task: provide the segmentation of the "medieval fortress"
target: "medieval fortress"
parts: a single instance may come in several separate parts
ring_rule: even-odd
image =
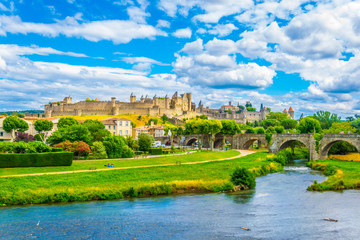
[[[96,98],[95,100],[85,99],[87,100],[74,103],[72,101],[72,97],[65,97],[64,100],[57,102],[52,102],[45,105],[45,117],[68,116],[93,115],[109,115],[132,114],[156,116],[161,116],[164,114],[170,117],[174,117],[179,119],[195,117],[195,116],[204,114],[210,119],[227,119],[234,120],[239,123],[243,124],[247,122],[261,121],[266,119],[266,115],[269,114],[270,110],[261,104],[260,111],[247,111],[247,108],[242,109],[237,106],[233,106],[230,101],[228,105],[224,105],[219,109],[211,109],[208,107],[204,107],[201,100],[197,108],[195,103],[192,102],[192,97],[191,93],[178,94],[176,91],[170,99],[167,94],[165,97],[157,97],[156,95],[152,98],[146,96],[139,99],[132,93],[130,96],[130,102],[117,101],[115,97],[112,97],[110,101],[100,101]],[[283,110],[294,120],[294,112],[290,106],[289,111]]]

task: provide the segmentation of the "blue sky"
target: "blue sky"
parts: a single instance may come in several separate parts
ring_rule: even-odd
[[[145,0],[91,1],[69,0],[48,1],[42,0],[22,0],[18,1],[2,0],[0,6],[0,111],[10,110],[41,109],[47,102],[61,100],[70,94],[76,102],[87,98],[109,100],[113,96],[122,101],[128,101],[131,91],[138,95],[172,95],[175,91],[192,92],[195,104],[201,101],[211,107],[219,107],[228,101],[243,104],[249,99],[257,109],[262,103],[276,111],[281,111],[285,108],[293,107],[297,117],[302,113],[309,115],[320,110],[335,112],[344,117],[359,113],[360,67],[359,51],[360,43],[360,2],[343,0],[331,1],[277,0],[241,0],[159,0],[155,1]]]

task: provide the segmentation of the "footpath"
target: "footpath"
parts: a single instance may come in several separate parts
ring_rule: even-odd
[[[119,170],[128,169],[147,168],[156,167],[169,166],[180,165],[177,163],[170,163],[166,164],[149,165],[141,166],[121,167],[108,168],[104,169],[83,170],[67,171],[56,172],[38,173],[24,174],[12,175],[0,176],[1,177],[3,178],[8,177],[14,177],[33,176],[46,175],[67,174],[75,173],[90,172],[108,171]],[[237,150],[242,154],[233,157],[220,159],[212,160],[208,160],[196,162],[191,162],[181,163],[181,165],[201,164],[211,162],[215,162],[229,160],[237,158],[245,157],[246,156],[257,152],[258,151],[246,150]],[[182,154],[177,154],[180,155]]]

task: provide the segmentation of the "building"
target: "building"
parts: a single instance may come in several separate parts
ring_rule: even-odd
[[[7,142],[11,142],[13,139],[12,135],[10,134],[12,133],[7,133],[3,128],[3,121],[5,120],[5,116],[0,116],[0,142],[2,141]]]
[[[105,130],[106,129],[111,133],[115,135],[126,136],[133,136],[132,129],[131,120],[123,118],[117,118],[113,117],[115,118],[111,118],[100,120],[105,126]]]
[[[154,116],[158,115],[160,116],[164,114],[170,117],[175,116],[186,116],[195,112],[196,108],[195,104],[192,103],[192,98],[191,93],[178,94],[176,91],[170,99],[167,95],[164,97],[157,97],[156,95],[152,98],[146,96],[139,99],[132,93],[130,96],[130,102],[125,102],[117,101],[115,97],[111,97],[111,101],[99,101],[98,99],[92,100],[88,99],[75,103],[72,102],[72,96],[65,97],[64,100],[57,102],[53,102],[45,105],[45,117],[64,116],[97,115],[108,115],[131,114],[148,115]]]
[[[150,135],[151,135],[156,138],[157,137],[164,137],[165,135],[164,126],[160,125],[162,126],[154,126],[150,127],[148,131]]]

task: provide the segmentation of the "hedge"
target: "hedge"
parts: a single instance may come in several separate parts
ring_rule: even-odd
[[[48,152],[46,153],[32,153],[22,154],[16,153],[18,154],[8,153],[0,153],[0,168],[23,167],[33,167],[56,166],[71,166],[73,159],[73,153],[69,152]]]
[[[151,148],[150,150],[150,154],[153,155],[161,155],[163,153],[163,149],[161,148]]]
[[[52,147],[52,152],[61,152],[64,150],[61,148]]]

